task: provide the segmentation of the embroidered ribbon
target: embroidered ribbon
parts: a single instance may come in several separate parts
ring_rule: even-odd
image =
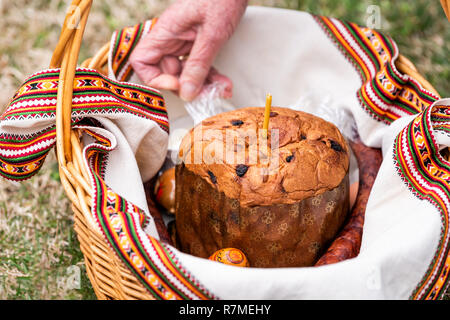
[[[154,18],[143,23],[133,26],[118,30],[113,33],[112,38],[109,56],[110,70],[112,70],[119,81],[127,81],[132,71],[131,63],[129,61],[129,57],[137,44],[153,27],[158,18]]]
[[[169,131],[168,120],[163,98],[158,92],[150,90],[142,86],[134,85],[113,81],[92,70],[79,68],[74,81],[74,86],[72,116],[73,124],[90,115],[126,113],[132,115],[154,121],[165,131]],[[53,125],[39,131],[28,134],[20,134],[0,133],[0,174],[10,179],[19,180],[30,178],[40,168],[47,153],[56,141],[56,135],[55,126]],[[18,120],[46,119],[55,120],[55,109],[57,93],[59,70],[46,70],[29,77],[15,94],[8,105],[6,110],[0,117],[3,127]]]
[[[394,63],[399,53],[395,42],[390,38],[374,30],[331,18],[316,16],[316,20],[345,56],[353,65],[360,75],[363,84],[356,93],[361,105],[374,119],[389,124],[403,116],[418,114],[414,121],[399,134],[396,141],[394,155],[395,164],[401,177],[417,197],[431,201],[438,209],[442,217],[443,229],[439,246],[426,274],[420,284],[411,295],[410,299],[436,299],[442,296],[449,284],[449,227],[448,223],[449,195],[449,164],[441,157],[433,136],[433,129],[450,131],[449,107],[430,107],[439,97],[421,87],[417,81],[409,76],[401,74],[396,68]]]
[[[441,215],[442,225],[440,240],[432,262],[422,280],[411,295],[411,299],[436,299],[442,297],[449,285],[450,257],[450,249],[449,242],[450,238],[449,221],[450,197],[450,163],[441,156],[434,133],[438,131],[450,132],[450,106],[430,106],[421,113],[406,127],[397,136],[394,147],[394,162],[399,174],[408,187],[418,198],[429,201],[437,208]]]
[[[362,85],[356,93],[361,105],[374,119],[389,124],[403,116],[417,114],[440,98],[422,87],[417,81],[409,76],[400,73],[396,68],[394,63],[399,53],[396,43],[389,37],[374,30],[351,23],[321,16],[313,16],[330,38],[338,47],[344,55],[352,64],[358,72],[362,81]]]
[[[94,218],[100,227],[105,237],[114,250],[125,264],[144,285],[156,299],[209,299],[213,298],[180,264],[167,245],[158,241],[143,231],[147,222],[145,215],[140,209],[108,188],[98,172],[103,163],[102,154],[111,150],[110,141],[107,137],[91,130],[85,131],[99,142],[88,146],[82,151],[90,169],[91,183],[94,187],[92,205],[92,209]]]
[[[111,135],[103,134],[106,130],[95,127],[96,121],[90,121],[89,117],[94,115],[123,114],[156,122],[163,130],[168,132],[168,120],[163,98],[158,92],[146,87],[111,80],[92,70],[80,68],[75,72],[72,117],[72,126],[93,137],[95,141],[84,148],[83,153],[93,188],[92,214],[104,236],[119,257],[124,262],[156,299],[206,299],[215,298],[201,286],[179,263],[168,246],[147,235],[143,230],[149,219],[143,211],[116,193],[107,186],[103,178],[103,173],[106,156],[114,147]],[[29,178],[39,170],[46,156],[56,141],[55,117],[59,70],[44,70],[28,78],[16,93],[0,120],[0,175],[12,180],[21,180]],[[43,129],[26,134],[16,133],[25,121],[32,121],[34,125]]]

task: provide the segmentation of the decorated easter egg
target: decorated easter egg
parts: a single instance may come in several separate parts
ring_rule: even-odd
[[[248,260],[245,255],[241,250],[234,248],[224,248],[226,249],[221,249],[215,252],[214,254],[209,257],[209,260],[216,261],[224,264],[241,267],[249,267],[249,263]]]
[[[167,170],[162,173],[158,178],[155,184],[154,192],[156,201],[170,213],[173,214],[175,213],[175,167]]]

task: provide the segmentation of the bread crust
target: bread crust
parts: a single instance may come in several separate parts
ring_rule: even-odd
[[[179,160],[185,164],[188,170],[202,177],[229,198],[238,199],[242,206],[270,205],[275,204],[291,204],[322,193],[338,186],[348,172],[349,162],[349,148],[343,136],[333,124],[310,114],[285,108],[273,107],[269,124],[268,143],[261,139],[264,108],[248,107],[217,115],[207,119],[188,133],[183,139],[180,146]],[[246,173],[240,176],[237,172],[238,166],[247,166]],[[278,147],[272,140],[274,132],[278,132]]]

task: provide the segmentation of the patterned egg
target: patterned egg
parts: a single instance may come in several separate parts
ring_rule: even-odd
[[[241,267],[249,267],[249,263],[248,260],[245,255],[241,250],[234,248],[224,248],[226,249],[221,249],[215,252],[214,254],[209,257],[209,260],[216,261],[224,264]]]
[[[175,212],[175,167],[167,170],[162,173],[158,178],[155,184],[154,192],[156,201],[162,206],[167,209],[169,213],[174,214]]]

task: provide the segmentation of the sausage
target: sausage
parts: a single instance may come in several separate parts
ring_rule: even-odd
[[[359,188],[355,204],[352,209],[348,219],[343,228],[328,249],[316,263],[315,266],[319,266],[331,264],[355,257],[359,254],[363,231],[365,212],[369,196],[376,177],[382,162],[382,155],[380,149],[372,148],[366,146],[358,139],[349,143],[354,152],[359,166]]]

